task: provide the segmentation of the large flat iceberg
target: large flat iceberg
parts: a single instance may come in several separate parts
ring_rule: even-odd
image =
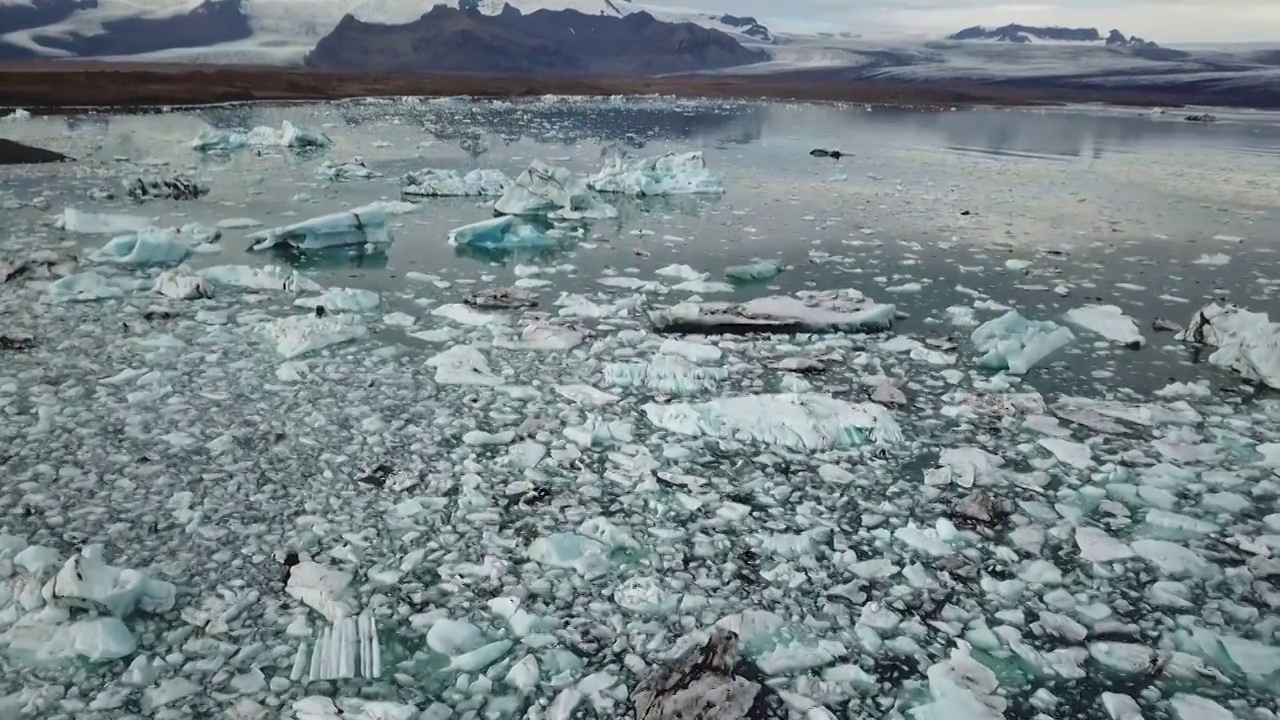
[[[403,196],[414,197],[482,197],[503,195],[512,184],[511,179],[501,171],[490,169],[476,169],[460,175],[457,171],[427,168],[419,171],[407,173],[403,176],[401,191]]]
[[[702,152],[670,153],[664,155],[630,160],[616,157],[609,161],[603,169],[587,179],[587,187],[597,192],[622,194],[640,197],[685,194],[719,194],[725,191],[722,182],[708,171]]]
[[[984,354],[976,361],[980,366],[997,370],[1008,370],[1009,374],[1022,375],[1046,357],[1074,340],[1074,335],[1069,329],[1049,321],[1032,322],[1024,318],[1014,309],[1007,313],[982,325],[972,333],[971,339],[978,351]]]
[[[822,394],[779,394],[775,395],[752,395],[724,398],[702,403],[646,404],[643,408],[649,421],[654,425],[682,435],[755,442],[805,451],[821,451],[854,447],[870,442],[888,444],[900,443],[903,438],[900,428],[887,409],[874,403],[851,404]]]
[[[1196,343],[1217,348],[1207,359],[1211,364],[1235,371],[1247,380],[1262,383],[1272,388],[1280,389],[1280,323],[1271,322],[1267,314],[1250,312],[1236,306],[1209,304],[1196,313],[1186,329],[1175,337],[1180,341]]]
[[[882,331],[891,328],[896,312],[895,305],[874,303],[855,289],[825,291],[805,291],[794,296],[767,296],[742,303],[720,302],[689,302],[650,312],[650,319],[658,333],[719,334]]]
[[[316,148],[325,148],[331,144],[331,140],[321,132],[297,126],[288,121],[283,121],[279,129],[259,125],[248,132],[239,132],[214,129],[205,129],[190,143],[193,149],[203,152],[224,152],[247,147],[282,147],[295,149]]]
[[[257,251],[285,245],[300,249],[319,249],[352,245],[389,245],[393,239],[387,227],[388,216],[411,211],[415,206],[409,203],[378,201],[358,208],[308,219],[290,225],[273,228],[255,233],[248,236],[254,243],[250,249]]]

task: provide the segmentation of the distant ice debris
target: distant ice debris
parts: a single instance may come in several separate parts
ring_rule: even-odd
[[[547,233],[546,229],[538,224],[514,215],[508,215],[484,220],[455,228],[449,232],[448,241],[450,245],[497,249],[534,248],[555,247],[559,241]]]
[[[154,228],[154,222],[149,218],[131,215],[84,212],[68,206],[56,219],[54,224],[56,228],[69,232],[83,234],[108,234],[115,235],[138,232]]]
[[[725,276],[734,281],[741,282],[751,282],[771,279],[780,273],[781,267],[776,261],[764,260],[745,265],[731,266],[724,270]]]
[[[1254,313],[1232,305],[1209,304],[1197,312],[1186,329],[1175,336],[1178,340],[1218,348],[1207,358],[1211,364],[1237,372],[1246,380],[1261,383],[1274,389],[1280,389],[1280,323],[1271,322],[1267,313]]]
[[[767,296],[742,303],[716,302],[688,302],[650,312],[650,318],[657,332],[683,334],[837,332],[860,332],[886,330],[891,327],[896,314],[896,306],[875,303],[853,289],[825,291],[804,291],[794,296]]]
[[[722,182],[708,171],[702,151],[669,154],[630,160],[619,157],[612,158],[601,171],[587,179],[586,183],[588,188],[597,192],[622,194],[637,197],[688,194],[719,194],[725,191]]]
[[[294,149],[325,148],[331,145],[331,140],[323,133],[297,126],[288,121],[284,121],[279,130],[264,126],[259,126],[246,133],[221,130],[209,128],[201,132],[190,144],[193,149],[202,152],[225,152],[247,147],[278,147]]]
[[[461,176],[457,171],[433,169],[429,168],[403,175],[401,191],[402,195],[413,197],[497,197],[503,195],[512,184],[511,179],[503,172],[491,169],[474,169]]]
[[[1114,342],[1134,349],[1142,347],[1146,342],[1140,331],[1138,324],[1133,318],[1126,316],[1119,307],[1112,305],[1090,305],[1068,311],[1065,316],[1068,321]]]
[[[780,394],[776,395],[752,395],[722,398],[703,403],[646,404],[643,408],[648,420],[654,425],[685,436],[751,441],[805,451],[844,449],[870,443],[891,445],[903,441],[902,431],[887,409],[875,403],[852,404],[821,394]]]
[[[585,180],[563,167],[550,167],[535,159],[512,183],[494,205],[494,210],[501,215],[532,216],[543,216],[551,218],[576,219],[605,218],[616,217],[617,211],[610,206],[596,201],[588,190]]]
[[[350,210],[308,219],[289,225],[261,231],[248,236],[254,243],[249,249],[259,251],[283,245],[305,250],[354,245],[389,245],[393,239],[387,227],[388,216],[412,211],[418,207],[410,203],[378,201],[373,203]]]
[[[346,163],[340,163],[329,160],[323,161],[316,170],[316,174],[319,179],[333,181],[342,181],[379,178],[383,175],[367,167],[361,158],[357,157]]]
[[[1069,329],[1049,321],[1032,322],[1025,319],[1014,309],[1000,317],[992,320],[974,330],[971,339],[978,351],[984,354],[977,361],[980,366],[998,370],[1006,370],[1015,375],[1023,375],[1044,358],[1073,341],[1075,337]]]

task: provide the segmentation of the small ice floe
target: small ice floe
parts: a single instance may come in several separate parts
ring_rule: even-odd
[[[320,292],[324,289],[319,284],[295,270],[276,265],[269,265],[261,267],[252,267],[244,265],[221,265],[200,269],[197,274],[216,287],[237,287],[250,290],[265,290],[295,293],[300,292]]]
[[[212,284],[200,275],[177,269],[171,269],[163,272],[158,276],[151,291],[173,299],[182,300],[204,299],[213,297],[214,292]]]
[[[382,174],[367,167],[360,157],[355,157],[350,162],[342,163],[326,160],[319,165],[316,171],[317,179],[332,181],[343,181],[363,179],[370,179],[382,177]]]
[[[261,323],[261,331],[271,341],[275,343],[278,354],[285,359],[291,359],[335,345],[352,341],[366,336],[368,332],[366,325],[356,315],[327,315],[319,318],[316,313],[282,318]]]
[[[985,484],[993,484],[1000,476],[1000,469],[1004,464],[1004,459],[976,447],[964,447],[942,450],[936,467],[924,471],[924,481],[926,485],[943,486],[953,484],[965,488],[972,488],[976,483]]]
[[[54,221],[54,227],[68,232],[82,234],[106,234],[117,235],[127,233],[135,233],[156,227],[150,218],[130,215],[84,212],[68,206]]]
[[[259,125],[248,132],[235,132],[213,129],[205,129],[190,143],[193,149],[202,152],[225,152],[247,147],[276,147],[296,149],[323,148],[331,146],[331,140],[322,133],[295,125],[288,121],[284,121],[279,129]]]
[[[977,362],[979,366],[997,370],[1005,370],[1014,375],[1022,375],[1052,353],[1069,344],[1075,339],[1073,333],[1067,328],[1050,321],[1028,321],[1014,309],[1000,317],[992,320],[974,330],[970,338],[981,355]]]
[[[198,199],[209,192],[209,187],[185,175],[176,175],[171,178],[136,178],[124,182],[125,196],[137,202],[142,202],[153,199],[188,200]]]
[[[512,215],[506,215],[458,227],[449,232],[448,241],[450,245],[497,249],[522,249],[555,247],[560,243],[557,238],[549,234],[550,227]]]
[[[722,398],[703,403],[647,404],[642,408],[651,424],[679,435],[743,440],[807,451],[845,449],[869,443],[892,445],[903,441],[902,431],[887,409],[875,403],[852,404],[822,394],[779,394],[775,395],[752,395]]]
[[[970,655],[968,643],[960,641],[948,660],[934,664],[927,670],[929,701],[910,710],[909,715],[915,720],[1002,720],[1008,703],[1006,699],[997,693],[999,684],[995,673]]]
[[[95,262],[125,265],[174,265],[184,261],[192,251],[194,241],[176,229],[160,229],[148,228],[132,234],[119,236],[112,239],[105,245],[91,254],[90,259]]]
[[[1195,264],[1209,266],[1226,266],[1231,260],[1230,256],[1222,253],[1204,254],[1192,262]]]
[[[794,296],[773,296],[758,298],[742,303],[716,302],[687,302],[649,313],[656,332],[670,334],[727,334],[825,332],[864,332],[890,329],[896,314],[896,306],[875,303],[854,289],[825,291],[804,291]]]
[[[111,279],[94,272],[83,272],[65,276],[47,286],[46,296],[50,302],[58,303],[71,302],[84,302],[123,297],[133,286],[126,287],[123,282]]]
[[[1280,389],[1280,323],[1272,323],[1266,313],[1254,313],[1232,305],[1209,304],[1196,313],[1185,330],[1174,337],[1178,340],[1217,348],[1207,359],[1211,364],[1234,371],[1250,382],[1258,382],[1274,389]]]
[[[340,312],[366,313],[375,311],[381,305],[381,299],[378,293],[369,290],[354,288],[328,288],[320,296],[301,298],[294,301],[294,306],[314,309],[323,308],[327,311]]]
[[[1089,305],[1068,311],[1065,316],[1067,321],[1101,336],[1112,342],[1134,349],[1140,348],[1146,343],[1140,331],[1137,322],[1132,318],[1125,315],[1119,307],[1112,305]]]
[[[702,151],[681,153],[669,153],[664,155],[628,160],[621,157],[613,157],[602,170],[587,179],[586,184],[589,189],[597,192],[622,194],[636,197],[687,194],[720,194],[725,192],[723,183],[709,172]]]
[[[504,172],[492,169],[473,169],[462,176],[455,170],[425,169],[403,175],[401,192],[404,197],[498,197],[504,194],[513,182]]]
[[[534,216],[544,216],[554,218],[576,219],[616,217],[617,211],[611,206],[596,201],[591,195],[583,178],[576,176],[566,168],[558,167],[552,168],[535,159],[512,183],[494,205],[494,210],[501,215]]]
[[[781,271],[780,263],[770,260],[763,260],[744,265],[731,266],[726,268],[724,273],[727,278],[736,282],[756,282],[770,279],[777,276]]]
[[[442,385],[455,385],[496,386],[504,383],[501,378],[493,374],[487,359],[478,347],[471,345],[459,345],[450,348],[428,359],[425,365],[435,368],[435,381]]]
[[[342,697],[336,700],[323,696],[317,695],[303,698],[293,702],[293,714],[297,720],[412,720],[421,716],[414,706],[385,701],[374,701]]]
[[[250,249],[258,251],[284,245],[303,250],[356,245],[389,245],[393,239],[387,226],[389,216],[413,211],[417,206],[410,203],[378,201],[373,203],[350,210],[308,219],[289,225],[261,231],[248,236],[254,243]]]

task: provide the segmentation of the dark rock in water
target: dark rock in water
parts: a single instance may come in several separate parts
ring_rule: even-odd
[[[490,288],[472,293],[463,299],[464,304],[479,309],[515,309],[533,307],[537,306],[537,301],[526,289],[511,287],[504,287],[500,288]]]
[[[1218,118],[1211,114],[1206,113],[1204,114],[1194,114],[1186,116],[1184,120],[1191,122],[1210,123],[1217,122]]]
[[[391,465],[384,463],[380,463],[362,476],[356,478],[357,482],[377,487],[384,487],[388,478],[395,472],[395,468]]]
[[[0,284],[21,278],[34,279],[46,279],[65,276],[73,273],[78,265],[78,259],[72,255],[60,255],[52,251],[37,251],[26,257],[19,258],[7,257],[0,257]]]
[[[148,199],[161,199],[184,200],[196,199],[208,193],[209,188],[190,178],[182,175],[177,175],[170,179],[156,178],[138,178],[125,182],[125,191],[127,196],[137,202],[142,202]]]
[[[845,154],[838,150],[828,150],[819,148],[817,149],[811,150],[810,155],[814,157],[826,157],[834,159],[840,159]]]
[[[37,164],[68,161],[72,160],[72,158],[50,150],[26,145],[5,139],[0,139],[0,165],[27,164]]]
[[[34,347],[35,343],[33,339],[29,337],[20,337],[0,334],[0,351],[20,351],[30,349]]]
[[[770,689],[757,680],[743,676],[738,658],[738,636],[729,631],[718,628],[704,646],[691,649],[666,665],[656,668],[634,688],[630,696],[633,706],[635,720],[780,720],[788,716],[780,698]]]

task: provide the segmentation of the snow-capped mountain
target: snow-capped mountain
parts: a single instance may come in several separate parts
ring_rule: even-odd
[[[772,42],[772,33],[752,17],[651,8],[631,0],[361,0],[0,0],[0,59],[51,57],[96,57],[127,56],[134,59],[285,64],[298,64],[320,39],[334,30],[345,15],[370,23],[407,24],[417,20],[436,4],[495,16],[508,4],[527,15],[539,10],[574,10],[584,14],[620,17],[645,10],[663,23],[689,22],[726,33],[745,43],[758,44]]]

